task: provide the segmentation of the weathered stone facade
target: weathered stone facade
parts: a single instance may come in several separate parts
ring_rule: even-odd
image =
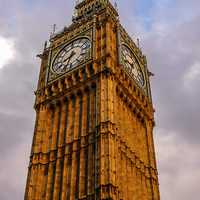
[[[41,68],[35,102],[36,118],[25,196],[25,200],[104,200],[108,199],[119,200],[160,200],[159,193],[158,178],[153,140],[154,112],[151,99],[149,79],[149,74],[145,57],[119,23],[118,14],[109,1],[86,0],[76,5],[77,13],[73,20],[73,24],[52,37],[50,46],[45,48],[43,54],[39,55],[42,60]],[[90,39],[92,44],[90,59],[71,70],[58,76],[49,72],[53,56],[67,43],[78,37],[86,37]],[[120,45],[126,42],[133,51],[141,66],[145,79],[145,85],[142,89],[126,72],[120,62]]]

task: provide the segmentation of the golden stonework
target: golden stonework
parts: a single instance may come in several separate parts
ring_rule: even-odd
[[[146,57],[142,53],[129,36],[120,23],[118,13],[108,0],[85,0],[77,2],[72,24],[61,31],[51,36],[50,45],[45,47],[43,54],[39,55],[42,60],[35,103],[36,117],[35,127],[25,194],[25,200],[160,200],[158,178],[153,138],[154,116]]]

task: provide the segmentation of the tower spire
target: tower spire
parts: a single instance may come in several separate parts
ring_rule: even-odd
[[[118,13],[116,8],[111,4],[109,0],[76,0],[75,10],[73,16],[73,22],[75,22],[81,19],[89,17],[94,15],[100,11],[104,9],[110,7],[113,11],[114,9],[114,13],[118,16]]]

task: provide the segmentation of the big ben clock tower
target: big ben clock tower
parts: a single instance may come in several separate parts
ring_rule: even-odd
[[[25,200],[160,200],[153,136],[154,118],[154,112],[152,104],[149,79],[146,58],[127,33],[120,23],[118,13],[108,0],[83,0],[77,2],[75,9],[76,11],[70,26],[66,27],[60,32],[51,36],[50,45],[45,47],[44,52],[40,55],[41,61],[41,66],[35,102],[36,118],[34,134],[27,180],[25,196]]]

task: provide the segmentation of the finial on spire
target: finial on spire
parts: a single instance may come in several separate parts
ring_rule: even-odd
[[[80,2],[80,0],[76,0],[76,4],[77,6]]]
[[[116,0],[114,3],[114,7],[118,13],[118,4]]]
[[[114,6],[116,10],[118,9],[118,5],[116,1],[115,0]]]
[[[137,38],[137,46],[140,50],[140,40],[141,39]]]
[[[53,27],[53,34],[55,34],[56,30],[57,26],[56,28],[56,24],[54,24]]]
[[[47,47],[48,42],[46,41],[45,40],[44,47],[44,51]]]
[[[52,38],[56,31],[56,27],[57,29],[56,24],[53,24],[53,29],[50,33],[50,40]]]
[[[77,5],[85,0],[76,0],[76,5]]]
[[[77,16],[77,10],[75,5],[73,16],[72,14],[72,21],[74,22]],[[76,1],[76,5],[78,5],[80,1],[78,0]]]

